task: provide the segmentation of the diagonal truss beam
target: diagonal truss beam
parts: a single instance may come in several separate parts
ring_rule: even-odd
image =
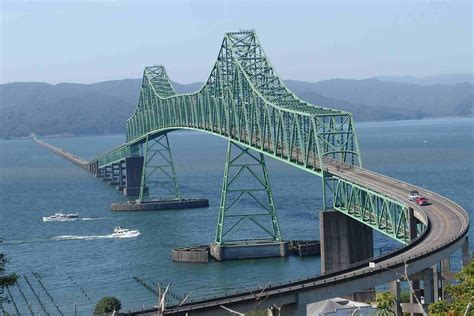
[[[326,207],[326,181],[333,181],[334,208],[343,212],[397,240],[406,243],[407,208],[380,194],[332,176],[324,166],[327,159],[335,160],[343,164],[363,167],[357,135],[351,113],[322,107],[310,104],[298,98],[286,87],[269,61],[254,30],[231,32],[225,34],[218,56],[207,81],[196,93],[176,95],[163,66],[145,67],[139,101],[134,114],[126,122],[126,144],[89,162],[100,168],[136,153],[136,147],[154,137],[178,129],[190,129],[208,132],[221,137],[243,148],[251,148],[266,155],[322,177],[324,202]]]
[[[238,241],[232,236],[238,229],[247,224],[252,224],[256,226],[261,234],[256,234],[253,239],[247,233],[245,240],[252,239],[281,241],[282,239],[274,203],[268,174],[263,154],[261,153],[256,155],[247,148],[229,141],[226,159],[219,211],[215,242],[222,245],[223,244]]]
[[[341,212],[369,226],[387,236],[388,236],[405,244],[409,244],[411,240],[409,225],[410,225],[410,220],[408,207],[390,198],[372,190],[338,177],[333,176],[326,181],[330,181],[330,187],[332,191],[333,209]]]
[[[180,199],[181,197],[176,178],[176,174],[168,138],[166,133],[155,138],[147,138],[146,142],[143,145],[143,151],[144,161],[140,189],[139,200],[140,202],[157,198],[176,199]]]

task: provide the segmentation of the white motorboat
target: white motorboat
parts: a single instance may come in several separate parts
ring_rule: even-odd
[[[69,221],[77,221],[79,218],[79,213],[64,213],[60,212],[53,215],[43,217],[43,222],[51,222],[56,221],[60,222]]]
[[[119,226],[114,228],[112,236],[115,237],[134,237],[139,235],[141,233],[137,230],[132,230],[125,228]]]

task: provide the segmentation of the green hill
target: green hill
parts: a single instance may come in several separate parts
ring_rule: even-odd
[[[89,84],[66,83],[51,85],[46,83],[26,82],[13,83],[0,85],[0,138],[26,136],[33,132],[39,135],[64,134],[72,134],[76,135],[116,133],[124,132],[126,119],[132,115],[138,100],[141,83],[141,79],[127,79]],[[474,92],[474,85],[470,83],[424,85],[402,82],[390,82],[373,79],[361,80],[349,80],[337,79],[313,83],[291,80],[286,81],[287,86],[301,98],[316,105],[344,110],[352,112],[357,121],[370,120],[406,119],[441,116],[461,116],[473,114]],[[178,93],[186,93],[195,91],[201,87],[202,83],[183,84],[173,83]]]

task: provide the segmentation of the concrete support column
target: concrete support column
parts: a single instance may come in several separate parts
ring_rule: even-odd
[[[439,280],[438,265],[434,265],[432,268],[433,278],[433,287],[434,285],[433,292],[433,301],[435,302],[439,301],[439,294],[440,296],[439,289]]]
[[[410,303],[413,304],[417,304],[417,301],[415,297],[416,296],[421,303],[421,296],[420,285],[420,281],[416,280],[413,280],[412,282],[412,286],[414,293],[415,294],[411,293],[410,296]],[[415,313],[411,312],[410,314],[411,316],[415,315]],[[414,276],[410,276],[411,279]]]
[[[296,294],[297,296],[297,302],[292,304],[284,305],[282,307],[280,311],[280,315],[291,316],[306,316],[308,313],[307,306],[308,302],[306,299],[306,294],[302,293],[298,294]],[[278,315],[276,310],[272,315],[273,316],[274,316]]]
[[[434,302],[434,293],[433,274],[433,270],[432,268],[428,268],[424,270],[423,271],[423,290],[424,296],[423,294],[424,300],[424,304],[426,307],[430,304]]]
[[[401,291],[400,280],[395,280],[389,283],[389,290],[391,294],[395,297],[396,301],[395,305],[394,305],[392,310],[396,316],[402,316],[402,309],[400,303],[400,297]]]
[[[120,163],[116,163],[112,164],[111,180],[110,185],[119,185],[119,177],[120,167]]]
[[[105,169],[103,168],[98,168],[97,172],[96,177],[100,178],[104,177],[105,171]]]
[[[105,171],[104,169],[104,174],[103,181],[111,181],[113,180],[112,175],[112,166],[110,165],[108,165],[104,167]]]
[[[444,300],[449,300],[449,295],[446,291],[446,287],[450,284],[450,273],[451,275],[450,266],[450,259],[449,257],[441,261],[441,298]]]
[[[320,218],[321,259],[321,271],[322,273],[343,268],[351,264],[373,257],[373,234],[372,229],[366,225],[361,223],[338,211],[320,211]],[[373,288],[362,292],[354,293],[352,299],[364,302],[375,299],[375,292]]]
[[[118,184],[119,182],[117,189],[119,190],[123,190],[126,184],[125,183],[125,161],[120,161],[119,166],[119,173]]]
[[[125,161],[125,173],[126,187],[124,191],[124,196],[138,196],[140,192],[141,180],[143,167],[144,159],[143,157],[128,157]]]
[[[96,177],[98,174],[98,163],[96,160],[96,162],[89,164],[89,171],[95,175]]]

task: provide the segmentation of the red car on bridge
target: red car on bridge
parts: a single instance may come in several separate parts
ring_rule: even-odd
[[[421,206],[426,205],[430,204],[429,203],[427,199],[428,198],[422,197],[421,196],[416,199],[416,203]]]

